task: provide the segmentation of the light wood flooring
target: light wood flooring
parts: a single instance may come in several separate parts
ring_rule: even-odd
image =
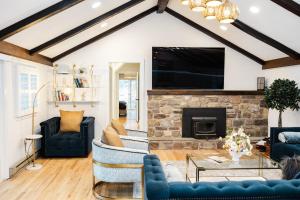
[[[91,155],[87,158],[56,159],[38,159],[37,162],[42,164],[43,168],[38,171],[32,171],[22,170],[11,179],[5,181],[0,184],[0,199],[3,200],[90,200],[94,199],[92,192],[92,161]],[[185,155],[188,153],[201,153],[205,154],[212,153],[218,153],[214,150],[193,151],[189,150],[157,150],[151,152],[156,154],[163,160],[185,160]]]

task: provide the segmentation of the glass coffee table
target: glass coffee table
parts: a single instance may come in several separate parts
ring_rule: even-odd
[[[249,157],[245,156],[241,158],[241,159],[238,163],[233,161],[228,157],[226,161],[218,162],[213,159],[210,159],[210,156],[201,155],[193,154],[186,154],[186,180],[193,183],[192,179],[195,179],[196,182],[199,182],[200,172],[209,171],[219,171],[232,170],[233,175],[227,176],[222,176],[229,180],[227,177],[234,177],[234,170],[257,170],[257,176],[266,179],[263,174],[263,170],[272,169],[280,169],[280,165],[274,161],[264,155],[264,153],[258,152]],[[196,178],[191,177],[189,167],[192,165],[195,170]],[[222,177],[220,176],[212,176],[215,177]],[[220,156],[224,158],[221,154]],[[247,177],[246,175],[242,177]]]

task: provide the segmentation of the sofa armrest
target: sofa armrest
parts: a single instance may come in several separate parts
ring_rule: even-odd
[[[54,117],[52,118],[40,123],[41,129],[41,134],[43,135],[44,139],[47,138],[48,138],[55,134],[59,131],[60,127],[60,118],[58,117]]]
[[[145,195],[145,199],[154,200],[156,200],[169,199],[170,195],[169,190],[169,186],[166,178],[161,164],[159,158],[155,155],[146,155],[144,158],[144,167]]]
[[[138,137],[147,138],[147,132],[135,130],[126,129],[126,130],[128,134],[128,136]]]
[[[120,136],[121,140],[125,147],[135,149],[144,150],[149,151],[149,145],[148,141],[142,138],[127,136]]]
[[[84,138],[86,147],[87,153],[91,151],[92,147],[92,141],[94,138],[94,124],[95,118],[93,117],[84,117],[84,118],[80,126],[80,133],[82,138]]]
[[[104,163],[119,164],[142,164],[143,162],[143,157],[149,153],[148,151],[129,148],[123,147],[118,147],[106,145],[101,142],[101,140],[98,140],[94,139],[93,142],[93,159],[97,161],[98,162]]]

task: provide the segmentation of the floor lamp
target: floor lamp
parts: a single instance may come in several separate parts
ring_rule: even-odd
[[[32,144],[32,148],[33,156],[31,162],[26,168],[28,170],[37,170],[42,168],[42,165],[40,164],[36,164],[35,161],[35,154],[36,152],[35,141],[42,138],[42,135],[36,134],[34,134],[35,120],[35,105],[37,98],[38,95],[43,88],[45,88],[46,85],[50,83],[48,82],[41,86],[35,94],[34,99],[32,105],[32,134],[30,136],[26,137],[26,140],[30,140],[32,141],[31,146]]]

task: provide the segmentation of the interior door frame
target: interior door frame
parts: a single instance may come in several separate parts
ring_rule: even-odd
[[[144,59],[142,60],[135,60],[115,61],[111,61],[108,63],[109,69],[109,93],[108,97],[109,107],[109,117],[108,121],[109,121],[113,118],[112,113],[113,109],[112,94],[113,96],[112,89],[112,69],[111,64],[116,63],[138,63],[139,65],[139,113],[139,129],[143,131],[146,131],[146,120],[147,115],[146,102],[147,102],[146,97],[146,89],[145,70],[145,61]]]

